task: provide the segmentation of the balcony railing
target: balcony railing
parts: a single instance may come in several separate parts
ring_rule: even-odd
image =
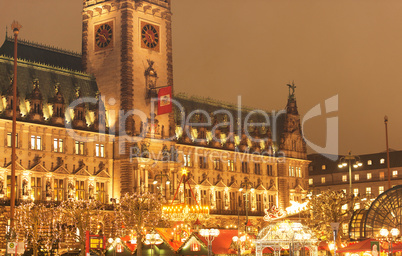
[[[233,215],[238,216],[236,215],[244,216],[246,215],[246,211],[244,210],[232,210],[214,209],[210,209],[210,214],[223,215]],[[256,211],[248,210],[248,216],[264,216],[266,212],[262,211]]]

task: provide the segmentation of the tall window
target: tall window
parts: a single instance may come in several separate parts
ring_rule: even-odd
[[[11,133],[8,133],[7,136],[7,146],[10,147],[12,146]],[[18,133],[16,133],[15,141],[16,143],[16,147],[18,147]]]
[[[380,164],[384,164],[385,163],[385,159],[383,158],[381,159],[380,160]]]
[[[95,153],[96,157],[104,157],[104,145],[102,144],[96,144],[95,147]]]
[[[313,185],[313,179],[311,177],[309,180],[309,185]]]
[[[325,177],[321,177],[321,183],[324,184],[325,182]]]
[[[228,162],[228,171],[235,171],[235,168],[234,161],[229,159]]]
[[[254,166],[254,170],[255,174],[261,175],[261,172],[260,163],[255,163]]]
[[[359,189],[358,188],[354,188],[353,191],[354,196],[358,196],[359,192]]]
[[[84,142],[76,141],[75,142],[75,154],[79,155],[83,155],[84,153]]]
[[[358,181],[359,179],[359,174],[355,174],[354,177],[355,181]]]
[[[76,199],[79,200],[84,200],[85,198],[85,182],[83,181],[76,181],[76,188],[75,186],[76,192]]]
[[[347,182],[347,175],[342,175],[342,180],[343,182]]]
[[[53,148],[54,152],[58,152],[62,153],[63,151],[63,139],[54,138],[53,143]]]
[[[326,165],[322,165],[322,170],[326,170]]]
[[[297,173],[297,177],[302,177],[302,171],[301,167],[297,167],[296,169]]]
[[[269,176],[273,176],[273,174],[272,165],[267,165],[267,175]]]
[[[221,169],[220,160],[219,158],[215,158],[214,160],[213,158],[213,162],[214,170],[220,170]]]
[[[9,199],[11,195],[11,175],[7,175],[7,191],[6,195]],[[15,192],[17,196],[17,187],[18,189],[17,181],[17,177],[15,177]]]
[[[42,145],[41,145],[42,143],[41,136],[36,136],[32,135],[31,138],[31,149],[34,150],[40,150],[42,149]]]
[[[398,171],[397,170],[393,170],[392,173],[392,177],[398,177]]]
[[[106,195],[105,184],[106,183],[100,182],[96,182],[96,191],[98,199],[101,202],[105,202]]]
[[[220,191],[216,191],[216,208],[219,210],[223,209],[222,194],[222,192]]]
[[[384,180],[384,172],[380,172],[379,175],[380,180]]]
[[[39,177],[31,177],[31,192],[34,199],[35,200],[41,200],[41,195],[42,187],[41,178]]]
[[[199,168],[203,169],[207,168],[207,157],[203,156],[199,156]]]
[[[262,194],[258,194],[256,195],[257,205],[257,210],[258,212],[262,212],[263,207],[262,203],[263,203],[262,197],[264,196]]]
[[[366,187],[366,193],[367,195],[371,195],[371,187]]]
[[[191,155],[189,154],[184,154],[183,157],[184,162],[184,166],[189,167],[191,166]]]
[[[384,186],[379,186],[379,194],[382,194],[384,191]]]
[[[54,200],[57,201],[63,201],[64,197],[64,184],[63,179],[54,179],[53,183],[54,193]]]
[[[242,173],[248,173],[248,162],[242,162]]]
[[[372,178],[372,174],[371,173],[367,173],[367,180],[373,179]]]
[[[368,160],[367,163],[367,165],[372,165],[372,160]]]

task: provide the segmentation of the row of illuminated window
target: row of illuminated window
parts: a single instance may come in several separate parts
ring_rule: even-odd
[[[290,177],[302,177],[302,172],[301,167],[299,167],[289,166],[289,170],[287,171],[290,173],[288,173]]]
[[[234,160],[230,159],[226,160],[222,160],[219,158],[213,158],[212,161],[212,168],[215,170],[223,170],[225,165],[227,165],[225,169],[229,171],[233,171],[233,172],[237,170],[236,165]],[[198,161],[198,167],[202,169],[207,169],[209,168],[208,163],[208,158],[205,156],[199,156]],[[183,157],[183,166],[188,167],[193,167],[191,155],[189,154],[184,154]],[[241,172],[244,173],[250,173],[249,162],[245,161],[241,161]],[[264,174],[263,173],[260,163],[254,163],[254,173],[260,175]],[[266,170],[266,174],[269,176],[273,176],[273,166],[269,164],[268,163]]]
[[[66,182],[64,179],[59,179],[55,178],[51,183],[49,180],[45,181],[42,177],[31,177],[30,190],[28,190],[28,182],[25,180],[23,180],[21,188],[21,196],[29,196],[33,200],[44,200],[45,198],[50,196],[53,200],[58,201],[62,201],[68,198],[84,199],[87,194],[89,199],[96,199],[102,202],[107,202],[106,193],[106,183],[102,182],[95,182],[95,188],[91,185],[89,185],[88,190],[86,189],[85,184],[86,181],[76,181],[75,186],[70,183],[67,187],[65,186]],[[11,196],[11,177],[9,174],[7,177],[7,185],[6,196],[9,197]],[[17,188],[20,186],[17,183],[17,176],[15,186],[17,194],[18,194]]]
[[[385,164],[385,159],[383,158],[380,159],[380,164]],[[367,165],[371,165],[373,164],[372,160],[367,160]],[[327,167],[325,164],[321,166],[322,171],[323,170],[326,170],[327,168]]]
[[[35,150],[43,150],[42,146],[43,142],[42,136],[37,136],[33,135],[31,136],[30,145],[30,149]],[[53,152],[57,152],[62,153],[64,152],[64,140],[60,138],[54,138],[53,141]],[[85,153],[85,142],[75,141],[74,148],[74,153],[78,155],[84,155]],[[95,144],[95,156],[98,157],[105,157],[105,148],[104,144]],[[7,133],[7,146],[10,147],[12,146],[11,133]],[[18,147],[18,134],[16,134],[16,147]]]
[[[385,174],[384,172],[380,172],[379,174],[379,178],[380,180],[384,180],[385,178]],[[394,178],[398,177],[398,170],[393,170],[392,173],[392,177]],[[348,175],[342,175],[342,182],[347,182],[348,180]],[[355,181],[359,181],[360,179],[360,174],[354,174],[354,179]],[[372,173],[367,173],[366,176],[367,180],[371,180],[372,178]],[[326,177],[321,177],[321,184],[325,184],[326,182]],[[313,180],[311,177],[309,180],[309,185],[313,185]]]

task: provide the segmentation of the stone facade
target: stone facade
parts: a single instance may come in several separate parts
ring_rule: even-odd
[[[237,225],[237,214],[245,218],[247,205],[247,215],[253,217],[266,215],[264,210],[274,206],[285,208],[290,205],[290,201],[301,201],[306,194],[309,162],[306,158],[306,147],[302,136],[294,93],[289,95],[285,110],[277,113],[250,109],[207,99],[200,99],[175,93],[173,97],[178,102],[171,113],[156,115],[155,99],[159,88],[173,85],[172,32],[170,2],[161,0],[138,1],[120,0],[86,0],[83,7],[82,56],[56,49],[21,41],[19,45],[23,56],[36,56],[32,59],[19,60],[18,81],[20,115],[18,120],[17,177],[18,199],[55,200],[90,198],[101,200],[105,203],[126,193],[149,191],[161,193],[169,201],[173,199],[181,177],[180,170],[184,167],[190,171],[189,179],[194,195],[180,187],[175,202],[201,203],[210,206],[210,212],[215,218],[210,222],[223,227]],[[8,197],[7,181],[10,171],[10,150],[8,144],[11,127],[9,107],[10,66],[12,62],[10,46],[11,39],[7,38],[0,51],[0,83],[3,100],[0,105],[0,151],[4,153],[4,164],[0,166],[0,184],[4,184],[1,196]],[[148,25],[160,33],[152,39],[159,40],[157,46],[145,47],[144,28]],[[82,62],[82,68],[76,65],[77,58]],[[38,64],[39,56],[45,57]],[[24,55],[25,50],[31,55]]]

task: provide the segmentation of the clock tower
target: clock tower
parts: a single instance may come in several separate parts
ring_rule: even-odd
[[[84,0],[83,13],[83,29],[82,56],[84,71],[95,76],[101,94],[104,98],[107,112],[108,125],[111,130],[119,133],[118,129],[123,129],[130,135],[135,136],[141,134],[141,123],[145,123],[152,115],[151,111],[156,113],[156,108],[152,108],[152,98],[157,97],[157,87],[173,86],[172,45],[170,0]],[[159,124],[165,127],[163,136],[168,136],[170,123],[168,114],[157,116]],[[120,109],[125,112],[135,110],[134,119],[118,120]]]
[[[136,191],[146,191],[148,187],[148,177],[153,176],[149,173],[160,168],[167,168],[155,160],[144,162],[141,158],[150,158],[149,152],[161,152],[161,148],[170,148],[174,143],[164,139],[169,138],[174,130],[173,113],[157,114],[157,105],[158,89],[173,85],[172,44],[171,19],[170,0],[83,0],[83,24],[82,59],[84,71],[95,76],[106,110],[107,125],[110,133],[115,133],[117,140],[115,148],[114,174],[115,180],[114,197]],[[134,158],[131,153],[133,148],[137,148],[139,153],[148,152],[147,156],[141,156]]]

